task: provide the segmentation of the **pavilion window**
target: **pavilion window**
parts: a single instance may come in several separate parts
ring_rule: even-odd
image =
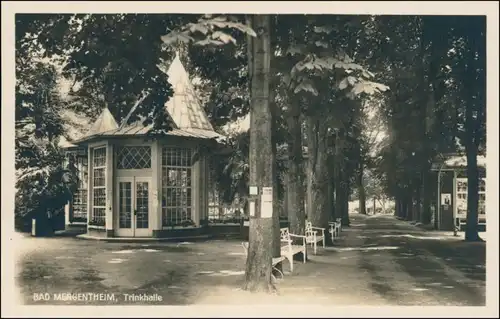
[[[147,146],[122,146],[117,148],[116,152],[117,156],[117,169],[151,169],[151,147]]]
[[[457,178],[457,197],[458,215],[466,215],[467,211],[468,184],[467,178]],[[479,178],[478,197],[479,197],[478,204],[478,214],[483,215],[486,213],[485,210],[485,178]]]
[[[485,178],[480,178],[479,181],[479,192],[478,209],[478,213],[479,215],[483,215],[486,214],[485,205],[485,190],[486,182]]]
[[[92,195],[93,201],[93,206],[91,220],[91,224],[99,226],[105,226],[106,196],[106,147],[102,147],[100,148],[95,148],[93,151],[93,191]]]
[[[78,221],[87,222],[87,202],[88,166],[88,162],[87,157],[77,156],[77,164],[78,184],[76,192],[73,195],[73,221]]]
[[[188,148],[164,147],[162,150],[162,227],[175,226],[186,226],[193,225],[192,214],[192,150]]]

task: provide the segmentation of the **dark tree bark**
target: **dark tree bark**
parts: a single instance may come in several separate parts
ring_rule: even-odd
[[[467,61],[464,83],[466,95],[465,116],[465,145],[467,161],[467,178],[468,182],[467,197],[467,211],[465,237],[465,241],[483,241],[478,234],[478,227],[479,175],[477,164],[478,146],[479,148],[482,121],[484,121],[486,88],[486,79],[485,72],[478,74],[478,70],[485,69],[485,53],[486,46],[485,35],[481,33],[481,28],[485,27],[485,23],[484,19],[478,17],[470,21],[470,33],[467,37],[468,47],[469,51],[466,57]],[[479,56],[476,60],[476,54]]]
[[[416,203],[415,212],[414,220],[416,221],[420,221],[421,219],[421,204],[422,200],[421,195],[422,192],[421,191],[422,189],[420,184],[419,184],[416,189],[416,195],[415,193],[416,198],[415,205]]]
[[[330,177],[331,175],[330,182],[330,198],[331,214],[331,219],[333,222],[336,218],[337,217],[341,217],[336,213],[335,200],[336,189],[335,182],[335,168],[334,170],[335,164],[335,158],[333,155],[333,159],[330,165]]]
[[[421,216],[421,222],[425,225],[427,225],[431,223],[431,200],[433,193],[432,191],[433,185],[432,175],[430,173],[430,167],[424,172],[423,177],[423,191],[422,189],[423,195],[423,210]]]
[[[260,195],[264,187],[272,188],[274,184],[274,158],[271,135],[272,131],[272,112],[270,108],[269,91],[270,55],[270,15],[252,15],[249,22],[256,32],[258,37],[248,39],[250,47],[249,52],[249,68],[251,72],[250,147],[249,163],[250,167],[250,186],[257,186]],[[249,229],[249,246],[246,267],[244,289],[252,291],[263,291],[272,292],[277,290],[271,280],[273,245],[273,239],[274,218],[262,218],[261,204],[262,196],[250,199],[255,202],[255,216],[250,216]]]
[[[363,181],[364,164],[363,161],[362,156],[360,156],[359,161],[359,171],[357,175],[357,184],[359,200],[359,213],[367,215],[366,208],[366,195],[364,186]]]
[[[344,175],[344,182],[345,184],[343,190],[343,209],[342,214],[343,212],[342,219],[342,226],[350,227],[349,206],[349,202],[350,188],[349,184],[347,180],[348,176]]]
[[[467,181],[468,185],[467,192],[467,211],[465,237],[465,241],[482,241],[478,233],[478,204],[479,196],[478,192],[479,182],[479,177],[477,165],[477,148],[473,146],[466,147],[467,159]]]
[[[291,101],[290,112],[287,119],[289,136],[287,143],[287,151],[288,155],[287,166],[287,183],[285,186],[287,190],[287,198],[288,218],[290,225],[290,231],[295,234],[303,235],[305,230],[305,211],[304,200],[303,177],[303,164],[304,162],[302,152],[302,133],[300,115],[300,105],[295,101]]]
[[[409,201],[408,195],[406,189],[403,194],[402,203],[402,211],[401,218],[406,220],[408,215]]]
[[[397,217],[399,217],[400,211],[400,201],[399,196],[396,195],[394,200],[395,202],[395,206],[394,215]]]
[[[329,215],[328,208],[328,190],[329,176],[327,167],[328,163],[327,144],[327,137],[326,139],[327,129],[325,119],[319,119],[313,116],[309,116],[307,120],[308,157],[308,162],[310,169],[310,178],[311,202],[307,204],[310,205],[310,215],[307,215],[313,226],[328,229],[328,219]]]
[[[410,222],[413,218],[414,198],[414,193],[413,189],[414,185],[412,184],[410,184],[410,186],[408,190],[407,191],[407,206],[405,219]]]
[[[281,253],[280,232],[280,210],[281,210],[278,191],[280,186],[279,177],[279,173],[276,160],[273,160],[273,192],[273,257],[280,257]],[[272,120],[271,135],[272,153],[274,158],[276,159],[278,139],[277,133],[278,135],[278,107],[275,100],[275,90],[270,90],[269,95],[270,104]],[[272,66],[273,54],[270,54],[269,60],[270,58],[269,64]],[[277,84],[270,80],[270,86],[276,88]],[[281,270],[282,265],[281,263],[275,266]],[[275,74],[272,74],[272,79],[276,79]]]
[[[342,173],[343,169],[342,164],[342,158],[343,154],[341,153],[340,144],[340,136],[338,133],[335,137],[335,156],[334,171],[335,205],[334,204],[335,210],[335,216],[338,218],[342,218],[344,215],[343,211],[344,207],[343,200],[344,195],[343,188],[343,180]]]
[[[327,163],[328,177],[329,175],[328,182],[327,205],[328,219],[331,221],[335,220],[335,216],[334,191],[335,187],[334,186],[334,155],[330,152],[329,151],[328,158],[328,165]],[[328,147],[330,148],[334,146],[333,145]]]

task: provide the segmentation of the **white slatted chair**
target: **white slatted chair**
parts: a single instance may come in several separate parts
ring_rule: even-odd
[[[329,230],[332,242],[337,238],[340,236],[341,222],[337,221],[333,221],[335,222],[329,222]]]
[[[325,233],[324,235],[325,229],[323,228],[317,227],[313,227],[311,222],[307,221],[306,224],[305,234],[306,238],[306,243],[313,245],[314,253],[315,255],[317,252],[317,243],[321,241],[322,241],[323,248],[325,248]],[[319,235],[318,232],[322,232]]]
[[[279,279],[284,279],[284,275],[282,271],[277,268],[276,269],[276,265],[285,259],[283,256],[279,256],[281,257],[276,257],[272,258],[272,269],[274,270],[281,275],[281,278]],[[249,243],[247,242],[242,242],[242,245],[244,249],[245,255],[246,256],[248,256],[248,251]],[[275,277],[273,273],[271,273],[271,276],[276,280],[277,278]]]
[[[280,228],[281,246],[281,256],[289,260],[290,268],[293,273],[293,256],[298,253],[302,252],[303,256],[303,263],[306,263],[306,236],[293,234],[290,233],[288,228]],[[293,238],[297,238],[302,239],[302,245],[293,244]]]

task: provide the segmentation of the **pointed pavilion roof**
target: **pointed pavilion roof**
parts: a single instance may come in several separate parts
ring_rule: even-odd
[[[181,61],[177,53],[174,59],[166,72],[168,76],[168,80],[172,86],[174,93],[172,97],[166,102],[165,107],[176,126],[166,134],[171,135],[207,139],[218,139],[225,138],[214,130],[197,96],[188,74]],[[99,136],[103,137],[108,136],[116,137],[121,136],[145,135],[152,127],[151,125],[145,127],[139,123],[135,123],[126,126],[120,127],[116,122],[109,110],[106,107],[87,134],[76,142],[82,142]]]
[[[210,123],[206,114],[202,107],[191,82],[188,74],[181,62],[178,54],[177,53],[167,72],[168,80],[172,86],[174,93],[173,97],[168,100],[166,104],[166,107],[173,120],[180,129],[197,129],[211,131],[215,131]]]
[[[88,135],[96,135],[104,133],[108,131],[114,130],[118,128],[119,127],[115,119],[107,107],[105,107],[102,112],[99,116],[96,121],[92,126],[87,134]]]

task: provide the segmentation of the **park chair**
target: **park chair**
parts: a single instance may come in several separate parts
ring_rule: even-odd
[[[303,263],[307,262],[306,261],[306,236],[293,234],[288,231],[290,230],[286,227],[287,228],[280,228],[281,248],[281,256],[285,257],[289,261],[291,272],[293,272],[293,256],[298,253],[303,253]],[[301,245],[293,243],[293,238],[302,239]]]
[[[321,241],[322,241],[323,248],[325,248],[325,228],[316,227],[312,226],[311,222],[307,221],[306,224],[305,234],[306,238],[306,243],[308,243],[312,245],[314,250],[314,254],[318,253],[317,252],[317,243]],[[321,234],[317,234],[320,230]]]

